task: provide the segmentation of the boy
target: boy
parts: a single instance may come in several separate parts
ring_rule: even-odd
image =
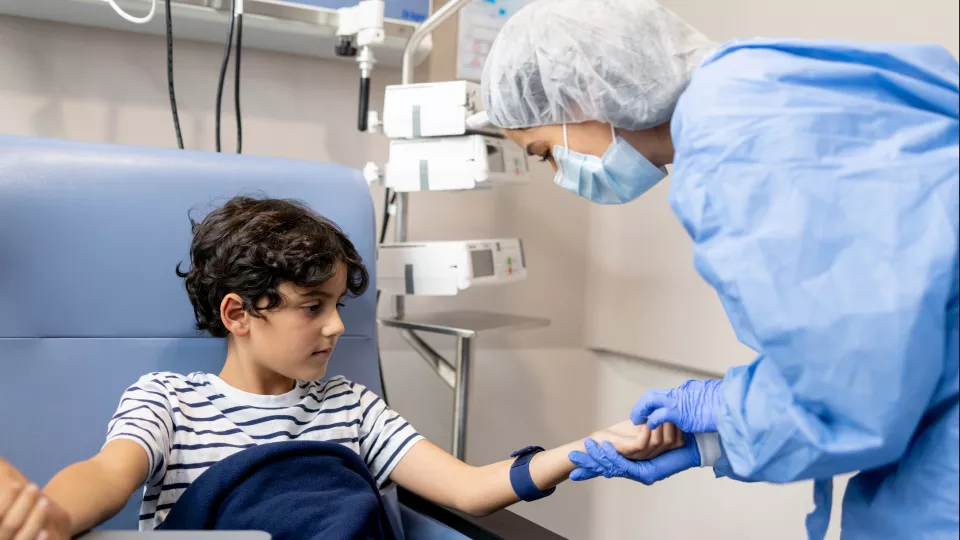
[[[145,485],[139,529],[152,530],[160,524],[186,488],[209,467],[228,456],[261,443],[296,439],[339,442],[359,453],[380,487],[391,481],[431,501],[475,515],[485,515],[521,500],[511,481],[511,459],[483,467],[468,466],[422,438],[406,421],[368,390],[339,376],[322,382],[329,359],[344,328],[338,312],[346,296],[360,296],[368,285],[368,274],[354,246],[334,224],[300,204],[283,200],[236,197],[207,216],[194,230],[189,271],[178,270],[193,306],[198,330],[227,340],[227,356],[220,374],[148,373],[123,393],[116,415],[109,422],[106,444],[94,458],[69,466],[55,476],[40,494],[32,484],[0,478],[0,540],[41,538],[51,540],[86,531],[115,515],[138,488]],[[619,452],[634,459],[645,459],[682,445],[682,435],[669,425],[652,432],[627,421],[592,435],[597,440],[610,441]],[[580,441],[552,450],[537,452],[526,465],[527,499],[562,482],[574,468],[566,455],[584,444]]]

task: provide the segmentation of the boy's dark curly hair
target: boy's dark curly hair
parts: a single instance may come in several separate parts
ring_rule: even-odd
[[[234,293],[242,297],[244,309],[253,316],[261,317],[260,311],[278,307],[282,301],[277,289],[282,282],[290,282],[299,287],[315,288],[335,276],[341,262],[346,267],[348,292],[355,296],[362,295],[368,286],[369,275],[354,245],[337,226],[298,201],[237,196],[206,216],[200,224],[193,222],[193,237],[190,248],[191,268],[184,273],[177,264],[177,274],[185,280],[185,286],[194,309],[197,329],[219,338],[229,335],[220,317],[220,304],[227,294]]]

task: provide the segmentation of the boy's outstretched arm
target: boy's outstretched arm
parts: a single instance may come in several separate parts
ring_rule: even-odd
[[[69,466],[53,477],[43,490],[47,497],[68,513],[71,523],[71,534],[75,535],[88,530],[116,515],[124,506],[132,495],[146,480],[148,472],[148,458],[145,452],[137,443],[122,438],[109,442],[95,457]]]
[[[413,446],[391,472],[390,479],[399,485],[432,502],[478,516],[485,516],[520,501],[510,482],[510,469],[515,460],[511,459],[480,467],[474,467],[460,461],[424,439]],[[683,445],[683,434],[671,424],[664,424],[652,432],[645,425],[635,426],[628,420],[595,433],[590,437],[598,441],[609,441],[620,453],[633,459],[648,459]],[[529,463],[530,476],[540,490],[545,491],[564,481],[575,467],[567,455],[574,450],[584,451],[583,439],[560,447],[537,453]]]

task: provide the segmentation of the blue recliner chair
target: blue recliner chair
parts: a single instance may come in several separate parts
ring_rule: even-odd
[[[189,215],[199,219],[213,206],[241,193],[261,193],[273,197],[300,199],[341,226],[356,245],[375,279],[375,218],[369,190],[359,172],[342,166],[288,160],[0,136],[0,455],[41,486],[62,467],[95,454],[103,444],[106,427],[125,388],[150,371],[219,371],[225,353],[223,340],[196,335],[193,316],[181,279],[173,272],[178,262],[187,260],[191,235]],[[507,511],[480,519],[443,509],[401,490],[386,495],[396,527],[408,539],[494,538],[553,539],[561,538]],[[362,297],[348,301],[343,313],[346,330],[331,361],[330,375],[341,374],[383,395],[377,347],[376,292],[372,288]],[[139,493],[103,529],[136,529],[140,498]]]

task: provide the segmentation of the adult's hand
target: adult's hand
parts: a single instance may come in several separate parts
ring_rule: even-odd
[[[671,422],[686,433],[704,433],[717,431],[715,416],[720,409],[722,380],[689,380],[678,388],[666,391],[654,390],[646,392],[634,406],[629,416],[634,424],[646,424],[651,430],[665,422]]]
[[[592,438],[585,441],[586,453],[575,451],[570,453],[568,457],[578,468],[571,472],[570,479],[576,481],[586,480],[600,476],[608,478],[619,477],[626,478],[649,485],[691,468],[699,467],[701,463],[700,453],[694,436],[687,435],[683,447],[669,451],[649,460],[632,461],[620,455],[610,443],[604,442],[599,445]]]

